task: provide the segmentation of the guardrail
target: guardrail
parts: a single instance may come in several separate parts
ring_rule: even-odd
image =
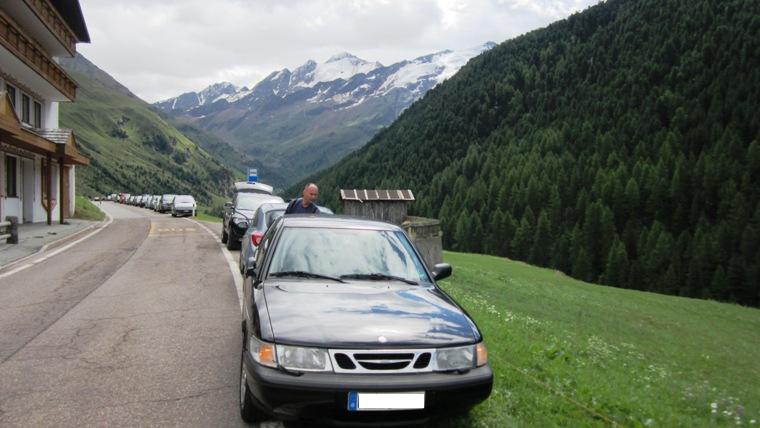
[[[6,221],[0,222],[0,242],[5,240],[7,244],[18,244],[18,217],[6,217]]]

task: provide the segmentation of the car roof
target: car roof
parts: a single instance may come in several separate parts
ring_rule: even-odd
[[[252,183],[246,182],[235,182],[233,186],[234,192],[246,193],[247,192],[268,194],[272,194],[273,190],[272,186],[263,183],[257,182]]]
[[[263,212],[264,211],[278,210],[282,209],[286,209],[288,205],[288,203],[282,202],[267,202],[260,205],[259,210]]]
[[[281,217],[283,227],[341,228],[350,229],[365,229],[395,231],[401,231],[402,229],[395,225],[388,223],[355,217],[340,215],[331,215],[327,216],[294,214]]]

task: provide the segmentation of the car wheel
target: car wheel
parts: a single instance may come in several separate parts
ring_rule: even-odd
[[[225,244],[227,243],[229,238],[227,233],[224,229],[224,227],[223,227],[221,235],[221,243]]]
[[[261,411],[255,408],[251,394],[248,388],[247,375],[244,366],[245,347],[241,353],[240,378],[239,407],[241,418],[247,423],[255,423],[263,420],[263,416]]]
[[[229,250],[233,250],[237,249],[238,246],[232,236],[228,236],[226,247]]]

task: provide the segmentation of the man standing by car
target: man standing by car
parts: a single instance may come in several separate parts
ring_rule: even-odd
[[[285,214],[318,214],[319,212],[316,202],[319,191],[317,185],[313,183],[308,183],[303,190],[302,198],[292,200],[286,209]]]

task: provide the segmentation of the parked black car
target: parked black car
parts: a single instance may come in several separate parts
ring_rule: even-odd
[[[335,216],[282,216],[273,223],[262,238],[253,264],[247,268],[243,289],[243,338],[239,400],[241,416],[247,423],[271,417],[346,424],[423,422],[434,416],[465,411],[490,396],[493,377],[482,336],[471,319],[434,281],[451,275],[451,265],[439,264],[429,271],[402,229],[390,224]]]
[[[247,192],[237,192],[234,196],[233,201],[226,203],[223,215],[223,226],[221,236],[221,242],[226,244],[227,248],[231,250],[239,249],[242,237],[245,233],[258,207],[264,203],[270,203],[283,202],[282,198],[265,193]]]

